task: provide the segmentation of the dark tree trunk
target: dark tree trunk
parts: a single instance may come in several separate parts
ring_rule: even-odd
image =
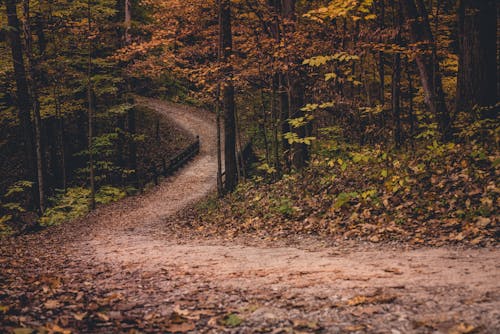
[[[89,180],[91,193],[90,196],[90,206],[93,210],[96,204],[95,199],[95,194],[96,190],[95,186],[94,155],[93,139],[94,133],[94,112],[93,89],[93,83],[92,79],[93,69],[93,62],[92,57],[93,47],[93,43],[91,35],[92,31],[92,9],[90,0],[88,0],[87,9],[88,31],[88,51],[87,60],[88,64],[87,71],[87,91],[88,123],[88,135],[89,165]]]
[[[401,56],[399,53],[395,53],[393,57],[392,91],[392,107],[394,127],[394,139],[395,147],[399,149],[402,144],[402,137],[401,110]],[[401,7],[395,8],[394,0],[392,2],[394,13],[393,23],[397,31],[394,43],[397,45],[401,43],[401,38],[402,18]]]
[[[401,58],[399,53],[394,55],[393,65],[392,88],[392,107],[394,123],[394,140],[396,148],[400,148],[402,143],[401,113],[401,105],[400,101],[401,93]]]
[[[59,150],[60,158],[60,171],[61,181],[60,186],[61,184],[62,189],[67,190],[67,177],[66,154],[66,133],[65,126],[64,117],[61,112],[61,106],[59,94],[57,90],[58,89],[54,89],[55,109],[56,113],[56,117],[58,125],[58,130],[55,131],[58,133],[57,144]]]
[[[232,81],[233,71],[229,63],[232,52],[231,5],[229,0],[219,0],[219,16],[220,44],[221,50],[220,55],[221,61],[226,65],[225,74],[225,81],[222,88],[222,99],[224,119],[224,142],[225,152],[224,156],[225,170],[225,191],[230,192],[236,188],[238,181],[238,174],[236,154],[236,130],[235,107],[235,96],[234,86]]]
[[[470,111],[476,106],[481,108],[494,106],[497,102],[497,44],[496,46],[497,19],[496,0],[461,0],[459,6],[459,46],[460,50],[457,88],[456,111]],[[496,111],[492,108],[487,108],[484,116],[495,117]]]
[[[34,117],[35,133],[35,138],[37,182],[39,202],[39,211],[42,215],[45,210],[45,169],[44,148],[42,134],[42,121],[40,111],[40,106],[38,96],[38,90],[36,86],[35,59],[34,59],[32,49],[32,44],[30,10],[30,5],[29,0],[23,0],[24,16],[24,29],[26,46],[27,72],[27,77],[28,89]]]
[[[293,168],[299,170],[305,167],[309,159],[309,147],[304,143],[294,143],[293,146],[292,160],[292,164]],[[292,87],[292,93],[294,97],[291,104],[292,106],[291,110],[292,110],[295,117],[301,112],[300,110],[304,103],[303,94],[304,88],[302,84],[297,80]],[[298,137],[302,139],[308,136],[309,125],[305,125],[294,129],[294,131]]]
[[[291,92],[287,82],[285,82],[288,76],[289,75],[283,74],[278,75],[279,94],[280,118],[282,138],[283,157],[284,163],[284,169],[287,170],[290,168],[290,163],[291,147],[288,141],[285,137],[286,133],[290,132],[289,117],[290,119],[290,104]]]
[[[439,62],[434,62],[432,54],[436,52],[436,47],[433,35],[430,26],[427,12],[423,0],[416,0],[418,5],[418,10],[415,0],[402,0],[402,5],[405,16],[408,21],[411,42],[415,45],[421,45],[423,49],[417,50],[415,57],[420,75],[421,81],[425,96],[424,99],[427,106],[431,112],[435,115],[443,140],[449,140],[451,136],[451,131],[450,116],[447,108],[444,94],[439,66]]]
[[[383,105],[385,104],[385,61],[384,52],[380,50],[378,54],[379,58],[379,70],[378,68],[379,76],[379,94],[380,104]],[[385,4],[384,0],[381,0],[380,7],[381,5],[380,14],[380,25],[381,29],[385,29]]]
[[[20,122],[20,126],[22,130],[22,145],[25,157],[24,173],[27,180],[35,182],[35,159],[33,131],[31,119],[31,107],[24,59],[20,25],[17,13],[16,0],[6,0],[6,9],[9,29],[7,30],[7,34],[10,44],[16,84],[16,100],[18,108],[18,115]]]
[[[136,126],[136,111],[134,107],[128,110],[127,115],[127,119],[128,127],[127,131],[129,136],[129,155],[128,168],[133,171],[132,176],[132,182],[134,187],[139,188],[139,174],[137,168],[138,168],[137,163],[137,146],[136,142],[135,137],[137,131]]]

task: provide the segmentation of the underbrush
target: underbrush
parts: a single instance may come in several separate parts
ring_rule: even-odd
[[[436,141],[420,142],[411,153],[384,149],[380,146],[363,147],[347,143],[338,139],[321,139],[316,143],[310,166],[301,172],[285,175],[279,182],[269,183],[263,178],[241,185],[235,193],[211,204],[197,207],[196,228],[206,234],[218,234],[232,237],[244,233],[261,236],[283,236],[302,234],[351,239],[363,239],[375,242],[396,240],[417,244],[438,245],[449,243],[465,243],[473,245],[484,245],[497,242],[500,235],[498,223],[499,189],[496,183],[499,173],[500,158],[496,146],[473,142],[457,144],[453,143],[441,144]]]
[[[127,146],[119,142],[120,137],[116,135],[101,136],[95,139],[96,171],[96,191],[95,200],[97,205],[102,205],[117,201],[129,195],[135,194],[143,189],[149,188],[159,179],[161,170],[160,166],[191,144],[194,139],[192,135],[186,132],[148,108],[137,107],[137,132],[134,139],[137,147],[137,168],[133,170],[123,162],[116,161],[116,155],[125,159],[127,152]],[[27,231],[45,226],[56,225],[85,216],[91,209],[90,204],[90,190],[87,185],[89,172],[87,167],[76,170],[70,177],[66,189],[48,189],[50,194],[47,199],[48,207],[41,218],[26,204],[26,200],[33,191],[34,183],[21,180],[12,184],[4,191],[0,193],[0,236]]]

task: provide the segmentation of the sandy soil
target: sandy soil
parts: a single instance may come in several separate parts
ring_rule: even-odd
[[[496,333],[500,332],[500,249],[421,248],[407,249],[400,245],[343,244],[329,245],[307,238],[293,246],[280,245],[266,246],[249,238],[241,242],[171,237],[164,225],[176,223],[173,215],[214,190],[216,170],[214,117],[205,112],[151,99],[141,99],[141,103],[172,119],[180,126],[200,137],[202,145],[200,154],[177,174],[146,193],[97,210],[76,226],[70,224],[60,228],[75,231],[64,242],[55,237],[42,246],[50,249],[50,243],[60,242],[57,254],[49,253],[39,260],[38,266],[47,270],[56,262],[74,294],[83,293],[86,322],[69,322],[69,327],[82,332],[127,332],[134,328],[144,332],[279,333],[347,333]],[[64,315],[71,317],[73,304],[69,303],[44,315],[43,319]],[[93,308],[91,304],[115,296],[105,309]],[[27,325],[41,322],[39,313],[33,312],[27,318]],[[235,314],[239,320],[235,324],[227,321],[227,314]],[[56,260],[62,253],[65,260]]]

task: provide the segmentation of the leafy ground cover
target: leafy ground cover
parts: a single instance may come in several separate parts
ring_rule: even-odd
[[[274,183],[269,183],[257,176],[258,182],[246,182],[235,193],[220,200],[211,199],[196,208],[193,223],[205,235],[219,234],[233,236],[247,233],[265,236],[285,237],[297,234],[315,235],[347,239],[364,239],[372,242],[391,241],[403,241],[413,244],[438,245],[458,243],[472,245],[486,245],[496,243],[500,235],[498,223],[499,191],[496,181],[499,175],[499,152],[485,145],[473,144],[440,144],[435,141],[417,148],[411,153],[384,150],[380,147],[374,149],[350,144],[334,139],[318,141],[311,166],[300,173],[293,173]]]

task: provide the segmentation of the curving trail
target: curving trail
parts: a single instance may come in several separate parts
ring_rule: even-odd
[[[177,173],[146,193],[99,209],[81,221],[61,226],[43,233],[12,241],[0,263],[8,272],[9,285],[6,289],[19,301],[18,325],[32,327],[48,324],[71,329],[76,332],[127,333],[133,329],[142,332],[279,333],[437,333],[500,332],[500,249],[431,248],[409,249],[396,245],[346,244],[328,245],[308,237],[293,246],[274,243],[272,247],[250,237],[235,242],[207,239],[173,238],[165,227],[175,228],[174,215],[214,190],[216,170],[215,129],[213,117],[205,112],[143,97],[139,102],[168,117],[201,139],[201,153]],[[233,325],[224,320],[228,313],[236,314],[244,323]],[[0,328],[12,329],[12,318],[3,318],[0,311]],[[29,257],[33,267],[26,264],[15,266],[19,259]],[[4,293],[0,284],[0,305]]]
[[[96,211],[91,219],[96,222],[92,232],[87,240],[81,240],[82,244],[76,247],[87,254],[95,255],[100,259],[109,259],[115,261],[123,257],[132,262],[143,262],[155,254],[156,244],[162,244],[161,237],[161,224],[170,216],[209,194],[216,187],[217,160],[216,149],[216,130],[214,116],[201,110],[172,104],[167,102],[153,99],[139,98],[137,102],[156,111],[194,136],[199,136],[201,145],[199,154],[190,162],[173,176],[162,182],[156,187],[142,195],[127,199],[117,204]]]

